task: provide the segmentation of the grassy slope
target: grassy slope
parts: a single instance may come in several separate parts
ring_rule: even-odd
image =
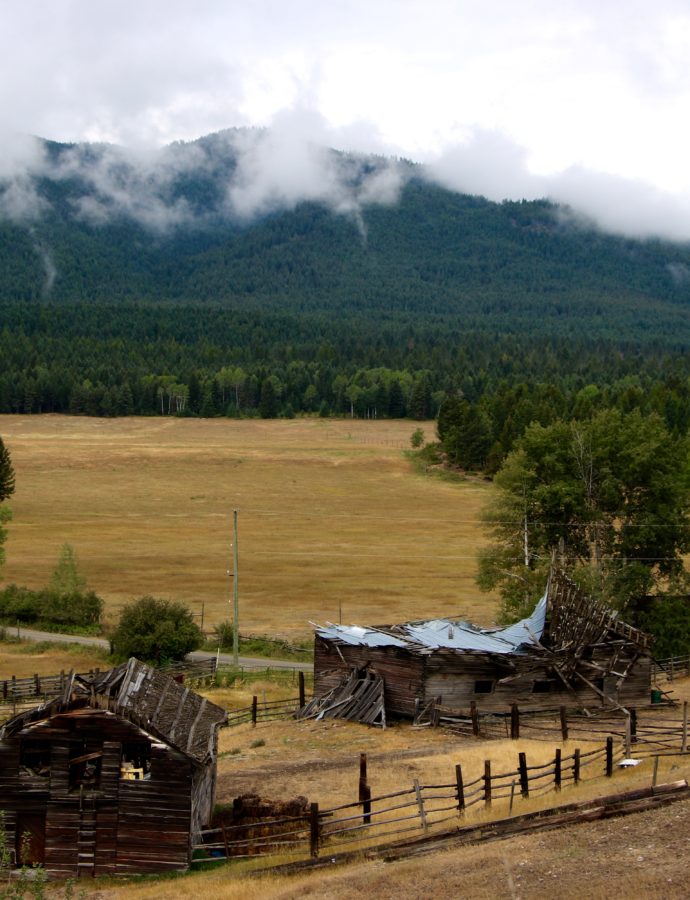
[[[341,607],[343,622],[392,622],[425,616],[461,614],[488,625],[495,615],[495,601],[481,594],[474,585],[475,553],[483,541],[478,516],[491,487],[483,482],[450,483],[417,475],[403,453],[416,424],[406,421],[295,420],[265,421],[195,420],[152,418],[106,420],[51,416],[0,416],[0,432],[11,453],[18,477],[3,580],[36,587],[46,584],[63,542],[73,545],[90,587],[106,598],[108,615],[112,620],[123,603],[146,593],[186,601],[198,614],[205,603],[205,628],[228,617],[231,586],[232,508],[239,508],[239,574],[242,632],[297,637],[309,634],[309,620],[337,622]],[[429,437],[434,423],[422,423]]]

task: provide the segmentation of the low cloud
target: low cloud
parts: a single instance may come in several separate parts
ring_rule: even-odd
[[[159,234],[180,226],[202,225],[207,219],[223,216],[249,220],[276,209],[290,209],[307,200],[324,204],[334,211],[352,218],[364,235],[362,208],[371,204],[394,204],[404,183],[403,167],[394,160],[361,155],[350,156],[328,148],[334,146],[320,117],[300,110],[278,117],[271,130],[229,130],[195,142],[173,144],[161,149],[125,148],[107,144],[52,145],[49,153],[43,143],[34,139],[17,142],[0,167],[0,217],[19,223],[35,222],[47,206],[37,193],[36,176],[43,176],[66,187],[73,217],[98,227],[124,216]],[[203,202],[195,202],[195,196],[202,196]]]
[[[304,200],[322,203],[338,213],[351,216],[361,224],[363,206],[373,204],[394,204],[398,199],[404,182],[403,167],[389,159],[347,156],[328,149],[334,145],[321,117],[310,112],[298,110],[278,117],[269,130],[243,132],[236,138],[237,166],[235,176],[228,188],[228,203],[233,213],[241,217],[250,218],[276,208],[293,208]]]
[[[23,224],[37,220],[45,210],[46,206],[37,193],[34,176],[44,170],[45,162],[42,142],[33,137],[4,132],[0,132],[0,218]]]
[[[478,131],[466,142],[448,149],[426,168],[431,179],[449,189],[484,196],[494,201],[547,198],[570,209],[583,220],[606,231],[635,238],[657,237],[677,241],[690,241],[690,196],[666,193],[653,185],[579,167],[572,166],[559,173],[547,175],[536,174],[529,169],[528,151],[498,133]]]
[[[366,134],[365,122],[355,133],[329,129],[320,115],[301,108],[277,115],[270,129],[229,130],[191,143],[175,143],[161,149],[127,148],[105,144],[49,145],[35,138],[0,135],[0,219],[27,225],[38,222],[49,206],[37,187],[40,176],[64,185],[73,217],[97,226],[125,217],[157,233],[227,216],[247,220],[276,209],[291,209],[305,201],[314,201],[352,219],[365,239],[365,208],[372,204],[396,204],[411,169],[390,157],[342,153],[327,148],[378,141],[375,133]],[[608,231],[636,238],[657,237],[683,242],[690,240],[690,196],[669,194],[651,185],[573,166],[553,175],[531,172],[528,151],[496,132],[477,131],[463,142],[449,148],[423,169],[426,177],[450,190],[484,196],[493,201],[547,198],[572,210],[572,215]],[[687,275],[669,267],[669,277],[677,281]]]

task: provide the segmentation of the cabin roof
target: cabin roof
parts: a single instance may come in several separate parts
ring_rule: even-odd
[[[225,710],[178,683],[171,677],[131,657],[129,661],[106,672],[91,676],[69,675],[62,696],[11,718],[0,730],[0,741],[26,727],[72,709],[89,708],[109,711],[129,721],[156,739],[161,740],[199,765],[204,765],[215,757],[216,735],[218,727],[227,723],[227,714]]]

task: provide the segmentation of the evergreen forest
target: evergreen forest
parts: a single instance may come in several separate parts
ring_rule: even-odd
[[[658,414],[671,432],[684,436],[690,423],[689,340],[690,246],[655,240],[638,240],[606,233],[549,200],[495,203],[434,185],[423,168],[406,162],[331,153],[329,159],[351,204],[308,198],[268,204],[242,217],[224,202],[237,174],[236,144],[218,135],[167,149],[167,175],[143,173],[126,157],[113,158],[112,148],[42,143],[49,165],[20,185],[32,198],[35,213],[0,218],[0,413],[64,412],[77,415],[288,416],[302,414],[423,419],[441,414],[439,430],[472,433],[472,441],[446,440],[450,462],[494,471],[529,424],[590,416],[605,408]],[[394,170],[400,187],[394,200],[366,200],[368,180]],[[19,188],[7,180],[0,184],[0,201]]]

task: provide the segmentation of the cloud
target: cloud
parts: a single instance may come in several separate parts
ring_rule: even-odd
[[[671,193],[645,182],[587,169],[581,166],[570,166],[561,171],[544,175],[531,170],[528,150],[498,133],[478,130],[462,143],[448,149],[426,168],[430,178],[448,189],[483,196],[495,201],[547,198],[570,209],[602,230],[635,238],[657,237],[677,241],[690,241],[690,192]]]
[[[529,172],[527,164],[527,151],[497,132],[478,130],[465,142],[450,147],[426,167],[431,179],[451,190],[464,193],[480,195],[497,202],[510,198],[533,199],[546,196],[546,180]]]
[[[548,194],[556,202],[567,205],[591,218],[602,230],[636,238],[657,237],[677,241],[690,241],[690,195],[671,194],[651,185],[604,173],[591,172],[578,167],[573,167],[549,179]]]
[[[33,176],[40,173],[44,166],[43,144],[38,140],[30,136],[0,131],[0,218],[19,223],[26,223],[37,220],[45,210],[46,206],[38,194]]]
[[[269,130],[243,132],[236,138],[237,168],[232,182],[228,187],[228,200],[231,210],[240,217],[249,218],[275,208],[292,208],[304,201],[320,202],[341,214],[350,215],[361,221],[361,206],[372,204],[391,204],[397,202],[404,179],[402,167],[394,160],[378,158],[372,163],[368,159],[347,157],[332,150],[331,134],[320,116],[302,108],[278,116]]]
[[[65,186],[73,216],[96,226],[125,217],[158,234],[174,228],[197,226],[222,216],[248,220],[276,209],[292,209],[304,201],[316,202],[352,219],[364,238],[366,234],[364,208],[372,204],[396,204],[410,168],[390,157],[342,153],[331,148],[383,143],[366,122],[336,130],[310,108],[298,107],[277,115],[268,129],[231,129],[191,143],[178,142],[162,148],[140,145],[128,148],[104,144],[53,145],[50,149],[36,138],[5,135],[0,163],[0,218],[23,224],[36,223],[47,210],[47,201],[38,193],[37,180],[40,175]],[[690,241],[690,192],[669,193],[649,183],[575,166],[546,174],[536,171],[528,150],[499,132],[478,129],[444,151],[422,169],[426,177],[450,190],[484,196],[494,201],[547,198],[572,210],[572,215],[592,222],[603,230],[636,238],[659,237],[677,241]]]

